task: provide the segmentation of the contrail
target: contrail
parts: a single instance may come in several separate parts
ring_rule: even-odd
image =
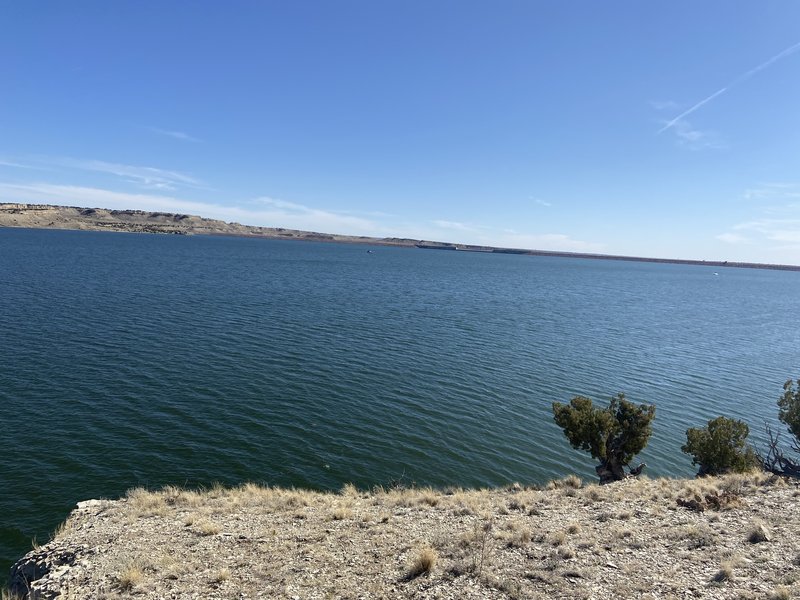
[[[777,61],[794,53],[800,49],[800,42],[798,42],[780,52],[754,68],[739,76],[730,83],[694,105],[670,121],[661,129],[657,133],[659,134],[674,126],[678,122],[704,105],[736,85],[740,84],[754,75],[770,66]]]

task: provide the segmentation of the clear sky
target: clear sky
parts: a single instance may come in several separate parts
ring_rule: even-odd
[[[392,0],[178,1],[65,1],[19,2],[0,0],[0,202],[34,202],[189,213],[252,224],[361,235],[394,236],[516,247],[646,256],[800,264],[800,2],[793,0],[548,1]]]

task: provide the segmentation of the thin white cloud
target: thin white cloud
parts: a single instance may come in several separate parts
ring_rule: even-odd
[[[154,189],[173,190],[178,186],[202,186],[202,182],[188,175],[179,172],[152,167],[128,165],[97,160],[67,159],[59,160],[60,165],[77,169],[107,173],[125,178],[129,181]]]
[[[469,225],[460,222],[444,220],[436,220],[432,222],[438,227],[443,229],[459,231],[466,232],[472,232],[476,230],[475,228]]]
[[[156,134],[169,137],[183,141],[193,142],[197,143],[203,141],[199,139],[184,132],[179,131],[162,129],[157,127],[150,126],[146,128]]]
[[[679,145],[695,150],[710,148],[711,149],[726,149],[728,145],[724,143],[715,132],[707,130],[701,130],[694,128],[688,121],[682,120],[675,124],[673,131],[675,132]]]
[[[258,204],[265,205],[280,209],[284,209],[292,211],[304,212],[306,213],[312,210],[302,205],[266,196],[262,196],[254,199],[253,202]]]
[[[756,187],[745,190],[744,198],[748,200],[759,201],[784,202],[791,202],[800,199],[800,185],[793,183],[765,183]]]
[[[725,92],[729,88],[725,87],[717,91],[713,94],[682,113],[677,117],[667,122],[662,129],[657,132],[659,134],[674,126],[681,121],[687,116],[695,111],[721,94]]]
[[[446,221],[429,226],[412,223],[383,223],[310,207],[296,203],[268,197],[260,197],[248,203],[260,205],[264,208],[247,208],[187,200],[166,195],[128,193],[93,187],[38,183],[20,184],[0,182],[0,202],[15,202],[95,207],[111,209],[135,209],[148,211],[190,214],[249,225],[286,228],[337,234],[451,241],[443,238],[442,224],[459,233],[458,243],[515,248],[574,252],[602,252],[605,245],[573,239],[565,234],[550,233],[540,234],[527,234],[509,230],[495,230],[483,228],[466,231],[459,227],[462,223]]]
[[[531,197],[531,201],[532,200],[538,205],[545,207],[551,207],[553,203],[544,200],[540,198]]]
[[[34,169],[40,169],[31,165],[23,164],[19,162],[12,161],[3,159],[0,159],[0,166],[13,167],[11,168]]]
[[[192,201],[170,195],[122,192],[97,187],[56,184],[41,182],[23,184],[0,182],[0,202],[15,202],[93,207],[112,209],[128,209],[198,215],[204,217],[256,226],[277,227],[336,234],[435,240],[479,245],[541,250],[596,253],[604,251],[604,245],[575,239],[566,234],[556,233],[529,234],[509,229],[497,230],[487,227],[475,227],[456,221],[440,220],[426,224],[399,221],[395,218],[385,221],[366,219],[331,210],[324,210],[285,200],[264,196],[250,200],[243,206],[227,206],[210,202]],[[458,239],[450,240],[447,231],[456,233]]]
[[[715,237],[720,240],[732,244],[748,244],[756,245],[775,254],[782,253],[784,257],[793,253],[796,255],[795,261],[800,260],[800,203],[796,201],[800,196],[800,185],[793,183],[765,183],[746,190],[742,196],[758,213],[753,219],[735,224],[729,231]]]
[[[800,243],[800,218],[770,219],[764,218],[742,223],[736,225],[732,228],[737,231],[745,231],[759,234],[769,241],[785,243]]]
[[[677,102],[670,100],[664,101],[650,101],[650,105],[657,110],[674,110],[679,108],[679,104]]]
[[[433,227],[412,223],[400,223],[392,222],[390,232],[381,233],[387,237],[398,237],[483,246],[536,250],[587,253],[600,253],[606,250],[606,244],[580,240],[562,233],[528,233],[506,228],[498,229],[481,226],[468,231],[452,228]],[[451,224],[459,222],[447,222]]]
[[[259,224],[272,223],[268,226],[333,233],[339,233],[351,235],[380,235],[381,226],[371,220],[307,206],[300,204],[268,197],[261,197],[256,199],[258,203],[266,205],[266,209],[255,211],[249,211],[242,209],[244,213],[259,220]]]
[[[800,41],[787,48],[750,70],[737,77],[731,82],[695,104],[685,111],[673,119],[667,122],[658,132],[659,134],[673,127],[683,119],[714,99],[727,91],[733,87],[745,81],[757,73],[767,68],[776,62],[800,50]]]
[[[259,198],[260,203],[268,205],[265,209],[255,210],[246,208],[186,200],[167,195],[138,194],[119,192],[100,188],[42,183],[22,184],[0,183],[0,201],[95,207],[111,209],[135,209],[149,211],[191,214],[250,225],[353,235],[382,235],[380,226],[368,220],[346,216],[289,202],[267,198]]]
[[[27,168],[58,167],[114,175],[126,181],[148,189],[167,191],[172,191],[180,187],[205,188],[203,182],[191,176],[181,172],[146,166],[129,165],[91,159],[79,159],[64,157],[37,156],[24,161],[28,163]]]
[[[714,236],[719,240],[731,244],[740,244],[751,243],[751,241],[746,237],[740,234],[730,232]]]
[[[491,245],[504,247],[554,251],[589,253],[599,253],[604,251],[606,245],[601,243],[589,242],[575,239],[565,234],[554,233],[538,234],[527,234],[521,233],[507,234],[492,237],[497,241]]]

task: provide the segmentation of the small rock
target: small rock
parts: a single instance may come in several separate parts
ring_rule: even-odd
[[[89,510],[103,507],[107,502],[107,501],[96,499],[91,499],[84,501],[78,502],[76,506],[78,510]]]
[[[757,523],[751,530],[748,536],[748,541],[752,543],[758,543],[770,541],[771,537],[768,531],[763,523]]]

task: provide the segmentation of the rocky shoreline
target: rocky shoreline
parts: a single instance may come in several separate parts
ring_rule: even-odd
[[[31,598],[509,598],[791,598],[800,590],[800,486],[798,482],[758,473],[697,480],[635,479],[604,486],[585,484],[575,477],[551,483],[543,489],[517,485],[491,490],[376,489],[368,492],[346,486],[339,494],[263,487],[250,484],[234,489],[132,491],[123,499],[81,502],[50,542],[25,555],[12,569],[12,593]]]

